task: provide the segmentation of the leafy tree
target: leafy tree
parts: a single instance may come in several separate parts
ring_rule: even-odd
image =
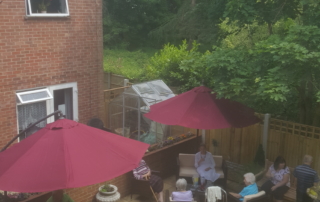
[[[320,45],[320,28],[313,26],[292,26],[289,30],[288,34],[284,37],[276,35],[258,43],[251,49],[218,49],[208,56],[207,63],[207,70],[212,77],[210,86],[221,96],[246,100],[251,99],[256,101],[265,103],[269,101],[286,102],[293,97],[298,103],[300,111],[299,114],[299,122],[302,123],[318,125],[320,123],[312,123],[312,119],[317,121],[319,114],[314,114],[316,99],[319,94],[320,85],[316,79],[320,76]]]
[[[199,78],[200,72],[204,70],[204,65],[201,69],[196,65],[191,65],[187,67],[183,65],[185,62],[192,63],[199,63],[201,60],[202,54],[197,51],[198,45],[195,41],[193,44],[193,48],[190,50],[188,50],[188,45],[185,39],[182,44],[177,47],[171,44],[166,44],[162,50],[154,55],[150,60],[146,68],[146,76],[149,80],[159,78],[163,79],[169,86],[180,87],[180,90],[184,91],[190,87],[196,86],[201,84],[201,79]]]
[[[103,20],[104,42],[105,46],[109,48],[113,47],[128,48],[131,50],[143,47],[144,46],[150,46],[154,44],[154,41],[148,40],[148,33],[169,19],[176,11],[179,6],[181,0],[109,0],[105,0],[103,8]]]
[[[223,17],[229,17],[231,21],[236,21],[242,26],[255,23],[253,22],[257,22],[260,24],[267,24],[268,28],[269,34],[273,33],[272,27],[277,21],[283,18],[290,18],[295,19],[299,14],[299,0],[239,0],[228,0],[227,3],[225,12]]]
[[[165,42],[170,42],[174,44],[177,44],[181,42],[181,40],[188,40],[188,48],[191,49],[194,40],[201,44],[200,48],[204,51],[210,49],[213,44],[215,44],[218,39],[219,30],[217,25],[221,22],[221,18],[223,15],[224,9],[226,2],[225,0],[193,0],[191,1],[185,1],[179,8],[177,14],[172,15],[170,19],[155,29],[151,31],[149,35],[156,40],[161,40]]]

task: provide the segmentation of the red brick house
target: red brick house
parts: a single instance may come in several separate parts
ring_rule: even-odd
[[[0,109],[1,113],[0,120],[0,149],[19,132],[24,129],[32,122],[59,109],[66,113],[67,118],[86,123],[90,118],[102,116],[103,98],[102,90],[103,86],[103,69],[102,65],[103,57],[102,24],[102,0],[85,1],[81,0],[48,0],[44,0],[44,5],[40,5],[43,0],[0,0]],[[82,196],[80,200],[75,197],[75,201],[90,201],[94,193],[90,193],[86,187],[82,189],[74,189],[70,194],[78,192],[77,196]],[[55,117],[51,117],[47,122],[53,122]]]

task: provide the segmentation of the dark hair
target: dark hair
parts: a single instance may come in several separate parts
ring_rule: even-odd
[[[201,142],[200,147],[202,147],[206,148],[206,146],[203,142],[202,144]]]
[[[279,164],[284,163],[285,165],[284,166],[284,170],[286,167],[286,163],[285,159],[281,156],[279,156],[275,159],[274,164],[274,168],[276,171],[279,167]]]

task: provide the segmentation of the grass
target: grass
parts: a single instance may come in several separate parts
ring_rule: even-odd
[[[143,51],[140,50],[136,51],[132,51],[116,49],[112,50],[108,49],[104,49],[104,61],[103,63],[105,72],[109,72],[127,77],[131,80],[135,81],[139,81],[143,80],[144,76],[145,67],[148,63],[149,59],[153,56],[156,51],[156,50],[152,49],[148,49]]]

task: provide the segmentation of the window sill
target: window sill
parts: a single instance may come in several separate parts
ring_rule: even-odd
[[[70,15],[58,15],[60,16],[56,15],[57,16],[51,15],[41,15],[37,16],[39,15],[35,15],[29,16],[31,15],[27,15],[23,18],[26,20],[31,19],[40,19],[38,18],[42,19],[47,18],[52,18],[50,19],[54,18],[67,19],[71,18],[70,17]]]

